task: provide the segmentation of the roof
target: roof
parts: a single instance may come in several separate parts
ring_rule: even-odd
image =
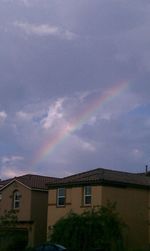
[[[52,182],[48,184],[49,188],[52,187],[69,186],[73,186],[89,184],[96,184],[122,186],[128,186],[126,185],[135,186],[150,187],[150,177],[141,174],[118,171],[100,168],[99,168],[92,170],[65,177],[60,179],[56,179]]]
[[[47,184],[51,182],[55,182],[53,181],[57,178],[53,177],[43,176],[31,174],[27,174],[25,175],[16,177],[1,181],[0,182],[0,187],[3,187],[0,189],[2,189],[6,186],[13,182],[13,181],[17,181],[20,182],[31,189],[35,189],[46,190],[48,189],[48,185]],[[57,179],[58,181],[58,178]]]

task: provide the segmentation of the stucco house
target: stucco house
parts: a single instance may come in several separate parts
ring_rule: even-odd
[[[28,246],[34,246],[46,241],[47,217],[47,210],[48,192],[48,188],[47,183],[53,182],[56,178],[51,177],[27,174],[25,175],[6,180],[0,182],[0,216],[4,215],[5,210],[9,211],[13,209],[17,214],[18,220],[17,229],[24,230],[27,235],[28,241]]]
[[[77,213],[81,213],[85,210],[88,210],[94,207],[104,205],[109,201],[116,202],[118,211],[122,217],[124,221],[128,226],[128,230],[125,236],[125,241],[127,246],[136,248],[148,246],[150,242],[150,228],[149,224],[150,212],[150,178],[146,175],[129,173],[99,168],[97,169],[81,173],[60,179],[56,179],[48,185],[49,189],[48,196],[48,218],[47,222],[48,232],[52,230],[54,225],[59,218],[64,216],[71,210]]]

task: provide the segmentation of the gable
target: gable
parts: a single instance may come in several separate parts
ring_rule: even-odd
[[[17,186],[16,187],[19,185],[25,187],[26,189],[30,189],[31,188],[27,186],[21,182],[15,179],[12,180],[6,184],[4,186],[0,187],[0,191],[2,191],[8,187],[15,186],[13,187]]]

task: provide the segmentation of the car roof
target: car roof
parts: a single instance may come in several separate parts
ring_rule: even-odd
[[[55,248],[53,249],[57,248],[55,249],[59,251],[64,251],[62,250],[67,251],[67,249],[63,246],[59,244],[47,243],[44,244],[37,247],[36,248],[35,250],[40,251],[42,251],[47,250],[48,246],[50,248]]]

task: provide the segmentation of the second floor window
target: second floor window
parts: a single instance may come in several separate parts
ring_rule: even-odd
[[[19,191],[15,191],[13,195],[13,209],[19,209],[20,207],[20,196],[21,198],[20,193]]]
[[[57,206],[64,206],[65,204],[65,188],[58,188],[57,193]]]
[[[92,190],[91,187],[92,186],[85,186],[84,189],[84,205],[91,205],[92,199],[92,191],[90,190]]]

